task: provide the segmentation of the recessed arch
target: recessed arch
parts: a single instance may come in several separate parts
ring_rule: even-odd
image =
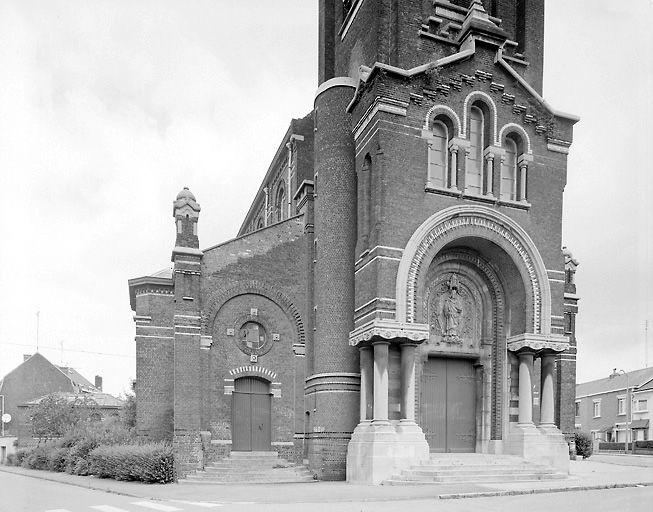
[[[396,319],[401,322],[412,323],[416,322],[416,312],[417,288],[421,273],[426,271],[431,261],[444,246],[462,236],[472,236],[490,240],[503,249],[513,261],[521,275],[527,294],[527,305],[530,311],[529,318],[525,328],[535,333],[550,334],[551,324],[551,295],[546,268],[537,248],[525,230],[509,217],[488,207],[472,205],[464,205],[447,208],[435,214],[428,219],[416,230],[406,246],[399,265],[396,284]]]
[[[277,304],[286,314],[295,332],[297,343],[301,344],[305,344],[305,335],[304,324],[300,312],[291,299],[281,292],[269,285],[258,281],[246,282],[223,291],[210,297],[207,303],[202,316],[202,330],[205,334],[210,335],[217,315],[226,302],[237,296],[248,294],[259,295],[268,299]]]
[[[491,114],[492,140],[487,142],[496,146],[500,146],[499,142],[497,129],[497,108],[495,102],[487,93],[480,91],[473,91],[465,98],[464,103],[462,131],[461,138],[467,138],[467,127],[469,119],[469,111],[474,101],[479,100],[485,104],[486,104]]]
[[[450,119],[456,130],[455,136],[459,137],[463,136],[463,131],[460,119],[459,117],[453,109],[445,105],[438,104],[430,108],[425,117],[424,130],[429,130],[435,117],[441,114],[446,116]]]
[[[532,154],[531,141],[529,136],[525,130],[521,125],[514,123],[507,123],[500,130],[498,139],[501,143],[506,135],[507,135],[511,132],[515,132],[522,137],[526,144],[527,154]]]

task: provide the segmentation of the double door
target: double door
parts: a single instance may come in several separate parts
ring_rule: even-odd
[[[429,358],[424,365],[421,382],[420,399],[420,424],[424,432],[431,451],[443,453],[454,452],[474,452],[476,441],[476,377],[472,361],[465,359]]]
[[[232,451],[267,451],[271,449],[271,396],[268,383],[258,378],[245,377],[236,380],[234,384],[232,415]]]

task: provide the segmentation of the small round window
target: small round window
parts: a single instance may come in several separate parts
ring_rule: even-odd
[[[252,321],[244,323],[240,330],[240,340],[244,347],[254,351],[262,349],[265,346],[267,338],[265,330],[262,325]]]

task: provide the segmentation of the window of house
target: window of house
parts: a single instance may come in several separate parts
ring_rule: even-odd
[[[469,129],[470,151],[466,162],[465,183],[465,190],[470,193],[480,195],[482,192],[483,151],[485,146],[484,133],[484,119],[482,111],[477,107],[471,107],[470,112],[470,124]]]
[[[580,409],[581,403],[580,401],[576,401],[575,404],[575,415],[576,417],[580,416]]]
[[[593,402],[593,416],[596,418],[601,416],[601,404],[600,400]]]
[[[433,139],[429,144],[429,182],[432,186],[442,188],[447,186],[448,143],[448,130],[444,123],[440,121],[434,121],[432,131]]]
[[[618,405],[618,415],[625,415],[626,413],[626,401],[625,397],[618,397],[617,399]]]
[[[643,412],[648,410],[648,403],[647,399],[639,399],[635,401],[635,408],[634,406],[635,411],[639,412]]]
[[[516,197],[517,173],[517,164],[518,150],[516,142],[511,138],[506,138],[504,142],[505,157],[503,161],[501,171],[500,194],[500,199],[508,201],[514,201],[518,198]]]

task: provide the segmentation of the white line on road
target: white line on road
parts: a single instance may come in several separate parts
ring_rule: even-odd
[[[223,504],[206,502],[199,502],[179,500],[169,500],[169,501],[182,504],[191,505],[204,508],[216,508],[224,506]]]
[[[91,506],[90,508],[98,510],[101,512],[130,512],[126,510],[116,507],[115,507],[108,505],[98,505],[94,506]]]
[[[177,512],[182,510],[182,509],[172,506],[146,501],[140,501],[138,502],[131,502],[132,505],[134,505],[152,509],[153,510],[157,510],[163,512]]]
[[[49,510],[44,511],[46,512],[70,512],[69,510],[65,509],[51,509]]]

